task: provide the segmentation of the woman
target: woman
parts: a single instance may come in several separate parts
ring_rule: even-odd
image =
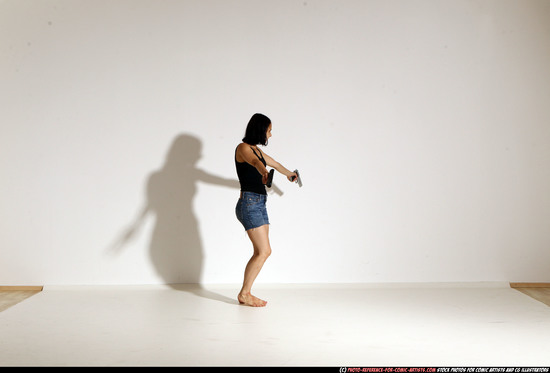
[[[266,146],[271,135],[272,125],[270,119],[264,115],[256,113],[252,116],[247,126],[244,138],[237,148],[235,154],[235,164],[241,188],[241,195],[236,207],[236,214],[238,219],[243,225],[253,245],[254,252],[245,269],[243,285],[238,295],[239,303],[255,307],[264,307],[267,302],[256,297],[251,294],[251,288],[264,263],[271,253],[271,249],[269,241],[269,221],[266,208],[267,193],[265,187],[268,176],[267,166],[271,167],[287,177],[290,182],[298,178],[295,172],[291,172],[259,149],[258,145]]]

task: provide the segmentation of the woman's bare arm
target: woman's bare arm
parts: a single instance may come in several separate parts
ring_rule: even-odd
[[[280,173],[286,176],[289,181],[293,181],[293,178],[298,176],[295,172],[290,171],[281,164],[268,155],[264,152],[262,152],[263,156],[266,161],[267,165],[274,168],[275,169]]]

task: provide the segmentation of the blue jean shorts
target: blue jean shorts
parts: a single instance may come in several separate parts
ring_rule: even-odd
[[[242,192],[242,197],[239,199],[235,210],[238,221],[239,220],[246,230],[257,228],[264,225],[269,224],[269,221],[266,207],[267,195],[264,195],[251,192]]]

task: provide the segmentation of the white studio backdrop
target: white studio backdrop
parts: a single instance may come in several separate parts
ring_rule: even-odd
[[[0,0],[0,173],[0,285],[216,283],[240,283],[252,246],[234,214],[238,191],[233,156],[251,115],[261,111],[273,120],[273,137],[265,151],[290,169],[299,168],[305,185],[301,189],[277,174],[268,200],[272,254],[258,278],[257,283],[288,283],[550,281],[550,2],[543,0],[448,1],[430,0],[271,0],[143,1],[135,0]]]

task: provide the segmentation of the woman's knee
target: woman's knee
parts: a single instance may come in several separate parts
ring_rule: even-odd
[[[260,248],[262,249],[256,248],[254,251],[254,255],[264,260],[266,260],[271,254],[271,248],[269,247],[263,247],[265,248]]]
[[[261,252],[261,255],[266,259],[270,256],[271,256],[272,251],[270,247],[269,247],[265,249]]]
[[[271,254],[271,248],[268,242],[267,244],[263,245],[259,245],[255,244],[254,247],[254,256],[264,259],[264,260],[268,258]]]

